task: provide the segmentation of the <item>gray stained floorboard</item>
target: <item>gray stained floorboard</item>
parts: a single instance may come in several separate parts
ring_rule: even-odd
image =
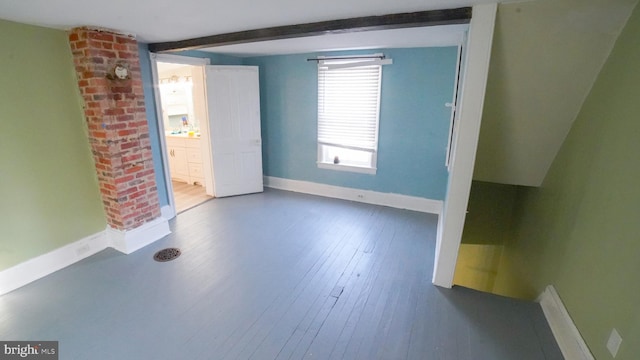
[[[128,256],[108,249],[24,287],[0,297],[0,340],[59,340],[61,359],[476,359],[563,359],[538,304],[482,293],[464,288],[443,289],[431,285],[437,217],[422,213],[267,189],[264,193],[212,200],[181,214],[171,222],[172,234]],[[159,263],[152,260],[153,253],[164,247],[180,247],[183,254],[173,262]]]

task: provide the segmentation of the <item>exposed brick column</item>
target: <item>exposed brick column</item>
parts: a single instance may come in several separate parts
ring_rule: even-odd
[[[137,41],[132,37],[107,31],[84,28],[76,28],[70,32],[69,39],[78,79],[78,85],[84,101],[84,111],[88,127],[88,133],[98,177],[100,189],[108,223],[111,227],[120,230],[127,230],[135,228],[160,216],[160,210],[154,173],[139,61]],[[124,80],[114,79],[113,75],[116,64],[120,64],[129,69],[129,78]]]

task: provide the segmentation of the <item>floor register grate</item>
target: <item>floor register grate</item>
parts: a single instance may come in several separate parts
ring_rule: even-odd
[[[180,249],[176,248],[166,248],[155,253],[154,258],[155,261],[161,262],[165,262],[170,261],[175,259],[181,255],[181,253]]]

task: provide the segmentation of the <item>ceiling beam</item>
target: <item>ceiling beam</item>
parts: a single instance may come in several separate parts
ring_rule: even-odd
[[[178,41],[153,43],[149,44],[149,51],[154,52],[164,52],[201,49],[219,46],[272,40],[276,40],[323,35],[338,34],[367,31],[443,25],[465,24],[470,22],[472,11],[472,7],[464,7],[455,9],[436,10],[362,17],[318,22],[274,27],[228,33],[183,40]]]

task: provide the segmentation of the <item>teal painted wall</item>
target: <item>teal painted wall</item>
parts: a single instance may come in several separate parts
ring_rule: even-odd
[[[437,48],[388,49],[339,53],[348,54],[382,52],[393,59],[393,65],[384,66],[382,82],[377,175],[370,175],[317,168],[317,68],[315,62],[305,61],[320,54],[305,54],[259,57],[245,59],[244,64],[260,66],[261,105],[264,175],[390,193],[395,193],[439,200],[444,200],[448,177],[445,160],[450,111],[444,104],[452,101],[457,51],[456,47]],[[338,53],[323,53],[322,55],[334,55]]]
[[[605,347],[612,328],[617,328],[623,340],[617,359],[637,359],[640,353],[640,286],[640,129],[640,72],[637,67],[640,62],[640,9],[637,5],[598,77],[579,114],[540,188],[523,188],[519,190],[515,214],[515,238],[505,246],[495,288],[499,293],[531,298],[537,295],[549,284],[554,285],[590,349],[597,359],[613,359]]]
[[[166,181],[164,175],[164,167],[162,159],[162,151],[160,141],[160,132],[157,119],[158,119],[157,109],[155,99],[153,79],[150,55],[148,49],[148,44],[138,43],[139,57],[145,102],[145,107],[148,124],[150,141],[155,172],[155,176],[158,192],[159,204],[161,207],[169,204]]]
[[[439,200],[444,199],[448,174],[444,165],[450,116],[450,110],[443,105],[452,99],[457,51],[456,47],[438,48],[392,49],[380,50],[394,59],[394,64],[383,68],[378,164],[378,172],[375,176],[316,168],[317,102],[317,70],[315,64],[305,60],[318,54],[306,54],[244,58],[194,51],[186,51],[177,54],[192,57],[210,58],[213,65],[252,65],[260,67],[263,150],[263,171],[265,175],[370,190],[403,194]],[[158,129],[154,120],[157,116],[147,44],[140,44],[141,64],[157,181],[160,189],[167,189],[164,180]],[[169,204],[166,192],[159,192],[161,206]],[[368,50],[348,53],[372,53]]]
[[[72,57],[65,32],[9,22],[0,20],[0,68],[4,69],[0,86],[0,174],[0,271],[88,236],[104,230],[106,226],[94,165],[90,149]]]

